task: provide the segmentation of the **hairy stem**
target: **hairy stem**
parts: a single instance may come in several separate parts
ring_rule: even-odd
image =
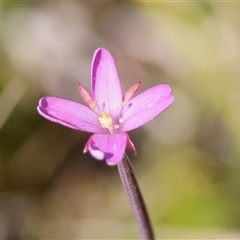
[[[123,160],[118,164],[118,169],[120,176],[122,182],[125,189],[132,208],[135,218],[140,234],[141,238],[145,240],[154,240],[154,233],[152,228],[151,223],[145,204],[139,187],[129,160],[128,156],[125,153],[125,156]]]

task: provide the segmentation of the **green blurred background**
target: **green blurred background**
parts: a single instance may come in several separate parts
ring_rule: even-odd
[[[38,115],[36,108],[41,97],[48,95],[83,102],[77,90],[77,83],[81,82],[88,90],[90,86],[90,65],[93,52],[100,46],[108,49],[114,57],[124,91],[139,80],[144,80],[140,92],[154,85],[165,83],[172,87],[175,98],[174,104],[160,116],[141,128],[129,133],[138,151],[137,158],[129,155],[144,196],[158,239],[224,238],[229,239],[240,239],[240,93],[240,3],[200,1],[180,3],[168,1],[156,3],[149,1],[41,2],[21,2],[17,3],[0,2],[0,238],[31,239],[127,239],[138,238],[138,233],[128,201],[120,181],[116,167],[109,167],[103,162],[96,161],[87,154],[82,153],[86,141],[90,135],[49,122]]]

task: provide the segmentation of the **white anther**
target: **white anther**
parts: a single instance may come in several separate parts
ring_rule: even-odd
[[[121,117],[119,120],[119,123],[123,123],[124,121],[123,117],[122,119]]]

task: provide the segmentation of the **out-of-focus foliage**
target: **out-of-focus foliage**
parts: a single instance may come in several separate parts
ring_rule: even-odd
[[[174,104],[164,113],[142,128],[130,133],[138,151],[137,157],[130,156],[152,219],[157,237],[165,239],[172,238],[240,238],[240,114],[239,110],[240,96],[240,4],[227,2],[189,2],[183,3],[142,1],[138,2],[101,1],[89,2],[76,1],[63,3],[39,2],[0,3],[0,206],[0,238],[45,239],[114,239],[119,238],[126,239],[138,237],[132,213],[119,179],[116,167],[109,167],[103,162],[96,161],[88,155],[83,155],[82,151],[89,134],[71,130],[47,121],[37,114],[36,109],[40,97],[47,95],[56,96],[82,102],[77,91],[78,81],[89,89],[90,77],[90,63],[94,50],[101,46],[107,48],[114,56],[124,91],[137,81],[143,80],[142,91],[154,85],[164,83],[171,85],[175,99]]]

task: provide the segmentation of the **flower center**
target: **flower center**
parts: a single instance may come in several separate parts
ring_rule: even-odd
[[[103,111],[102,113],[102,117],[99,117],[99,121],[101,125],[103,128],[107,128],[109,130],[115,129],[119,129],[120,127],[119,125],[124,122],[124,119],[120,118],[119,120],[119,124],[115,124],[114,126],[113,121],[113,120],[111,116],[107,111]]]
[[[102,111],[102,117],[99,117],[99,119],[100,123],[103,128],[106,128],[110,130],[113,129],[113,122],[112,118],[108,112],[104,111],[103,113]]]

